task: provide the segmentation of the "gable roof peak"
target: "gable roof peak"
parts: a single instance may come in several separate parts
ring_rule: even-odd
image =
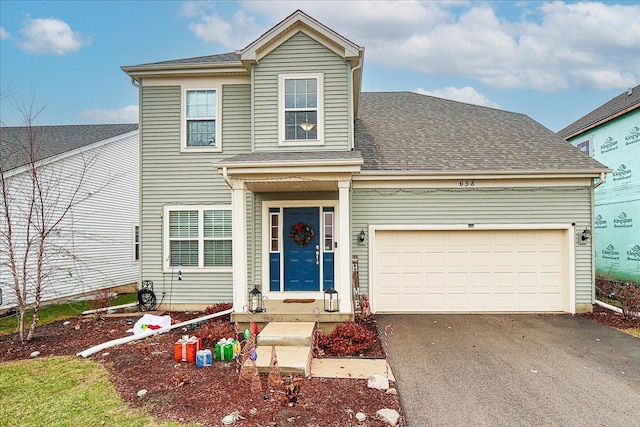
[[[299,9],[268,30],[257,39],[252,42],[244,48],[235,52],[243,62],[255,62],[285,41],[292,35],[299,31],[303,31],[313,38],[324,44],[341,56],[346,59],[359,59],[363,57],[364,49],[336,32],[332,30]]]

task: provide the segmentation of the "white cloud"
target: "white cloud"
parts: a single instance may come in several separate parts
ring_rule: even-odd
[[[85,46],[90,45],[92,41],[90,37],[81,34],[72,30],[66,22],[55,18],[38,18],[34,19],[28,19],[21,31],[23,38],[18,42],[18,46],[27,52],[39,54],[47,54],[64,55],[70,52],[76,51]]]
[[[586,2],[578,3],[552,2],[530,3],[383,1],[343,1],[337,2],[315,1],[277,1],[263,2],[247,1],[242,3],[242,11],[225,18],[215,10],[215,3],[193,2],[183,6],[183,14],[199,18],[189,26],[197,36],[205,40],[218,42],[232,49],[242,48],[265,29],[275,24],[298,8],[349,39],[366,48],[366,60],[393,68],[409,68],[428,75],[466,76],[491,87],[506,89],[532,89],[545,92],[557,92],[577,87],[618,88],[632,86],[640,80],[640,20],[633,18],[640,16],[640,4]],[[497,13],[502,9],[516,10],[510,15]],[[255,23],[264,21],[264,27]]]
[[[499,108],[498,104],[491,101],[483,95],[475,90],[474,88],[467,86],[460,88],[449,86],[442,89],[432,91],[428,91],[418,87],[415,91],[417,93],[461,102],[494,108]]]
[[[7,39],[11,37],[11,35],[4,27],[0,27],[0,40],[2,40]]]
[[[249,16],[242,10],[235,12],[227,21],[216,12],[214,3],[198,2],[193,1],[184,3],[182,9],[182,13],[184,16],[197,19],[189,24],[189,29],[199,38],[207,42],[218,43],[224,47],[233,50],[240,49],[253,40],[255,34],[259,34],[263,31],[256,22],[254,17]]]
[[[79,113],[79,117],[85,119],[89,122],[98,124],[101,123],[137,123],[139,119],[139,109],[137,105],[130,105],[114,110],[96,109],[84,111]]]

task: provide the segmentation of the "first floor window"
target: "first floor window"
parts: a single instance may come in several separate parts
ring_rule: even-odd
[[[217,207],[202,206],[202,207],[183,209],[170,209],[168,217],[169,221],[168,228],[169,260],[169,266],[194,267],[198,268],[211,267],[230,267],[232,263],[232,215],[230,209]]]

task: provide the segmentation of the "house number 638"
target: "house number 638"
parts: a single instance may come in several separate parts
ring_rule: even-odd
[[[459,185],[462,187],[467,187],[471,186],[471,187],[475,185],[475,181],[473,180],[460,180]]]

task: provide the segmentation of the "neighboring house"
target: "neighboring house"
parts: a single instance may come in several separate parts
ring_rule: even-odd
[[[269,300],[304,298],[323,299],[323,291],[333,287],[338,292],[340,313],[352,313],[352,256],[358,256],[360,291],[368,293],[373,312],[563,312],[590,311],[595,297],[591,240],[582,233],[591,229],[594,181],[609,170],[527,116],[411,93],[361,93],[364,49],[298,10],[243,49],[232,53],[121,67],[140,89],[142,279],[153,281],[177,309],[193,309],[231,300],[237,313],[244,310],[250,290],[256,285]]]
[[[42,301],[58,300],[103,289],[135,284],[139,275],[139,148],[137,124],[117,124],[113,125],[90,125],[7,127],[0,128],[0,159],[8,185],[12,192],[10,210],[18,251],[24,250],[26,230],[23,213],[27,204],[19,201],[20,193],[29,188],[30,170],[21,147],[33,147],[44,194],[46,209],[50,218],[59,217],[60,211],[68,202],[71,192],[77,191],[76,198],[81,201],[73,206],[48,239],[45,261]],[[14,307],[17,303],[7,256],[6,223],[3,212],[0,223],[0,283],[3,298],[0,309]],[[22,225],[18,231],[16,225]]]
[[[628,90],[561,130],[558,134],[584,152],[613,169],[613,174],[604,181],[595,191],[595,263],[596,273],[599,277],[621,281],[633,281],[640,284],[640,85]]]

